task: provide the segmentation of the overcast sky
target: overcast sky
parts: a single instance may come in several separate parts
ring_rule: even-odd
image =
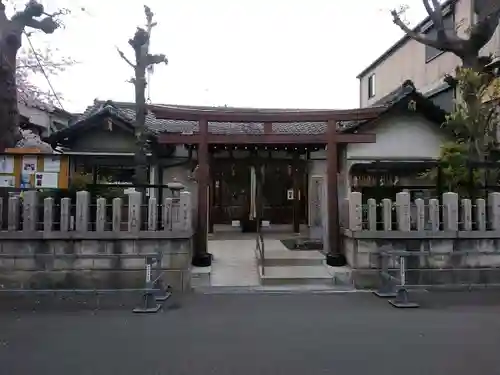
[[[167,54],[169,66],[159,66],[152,77],[149,97],[153,103],[294,108],[349,108],[359,106],[359,84],[355,76],[403,35],[391,21],[389,10],[403,1],[397,0],[147,0],[155,14],[158,24],[152,39],[152,52]],[[76,10],[66,21],[67,27],[48,37],[37,33],[32,39],[35,46],[41,46],[48,41],[62,52],[80,62],[59,76],[51,78],[53,87],[64,95],[64,108],[70,111],[81,111],[96,98],[106,100],[133,101],[134,95],[133,86],[125,81],[134,73],[115,51],[117,45],[132,58],[132,51],[127,41],[134,33],[136,26],[144,24],[143,1],[133,0],[44,0],[48,10],[54,10],[61,4],[69,4]],[[425,10],[420,2],[416,2],[406,18],[413,23],[423,18]],[[86,12],[78,11],[78,7],[86,7]]]

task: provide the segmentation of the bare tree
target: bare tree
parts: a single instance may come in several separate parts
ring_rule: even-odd
[[[133,48],[135,55],[135,63],[128,59],[122,51],[118,48],[118,53],[127,64],[134,69],[134,77],[130,81],[135,86],[135,107],[136,119],[135,123],[136,151],[134,156],[135,166],[135,185],[144,185],[148,183],[147,168],[147,154],[148,149],[147,140],[146,117],[147,111],[145,92],[147,83],[146,78],[146,71],[157,64],[163,63],[167,64],[168,60],[164,54],[151,54],[149,51],[152,29],[158,24],[153,21],[154,14],[148,6],[144,6],[146,21],[146,29],[138,27],[133,38],[129,40],[129,44]]]
[[[444,22],[442,8],[439,0],[421,0],[436,31],[432,36],[420,32],[412,29],[401,19],[402,10],[393,10],[391,13],[393,17],[393,22],[397,25],[411,38],[421,43],[445,52],[450,52],[459,57],[462,61],[463,67],[473,69],[479,72],[490,60],[480,56],[480,50],[491,40],[500,20],[500,6],[498,6],[498,1],[480,1],[481,5],[481,13],[477,23],[471,25],[467,38],[463,38],[458,35],[455,28],[447,29]]]
[[[16,59],[22,44],[22,35],[26,27],[43,31],[44,33],[51,34],[57,29],[59,25],[54,19],[55,14],[49,14],[45,13],[44,8],[37,0],[30,0],[23,10],[15,13],[10,19],[6,16],[5,4],[0,0],[0,152],[9,147],[14,147],[17,142],[22,138],[19,128],[18,98],[16,80]]]

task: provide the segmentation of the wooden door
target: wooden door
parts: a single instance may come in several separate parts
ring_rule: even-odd
[[[268,220],[273,224],[293,224],[293,201],[289,195],[289,191],[293,191],[293,178],[292,161],[271,161],[265,161],[264,168],[264,174],[262,190],[263,208],[262,220]],[[299,197],[293,197],[295,200]]]
[[[213,175],[212,184],[213,193],[212,218],[214,224],[230,224],[235,220],[242,220],[248,218],[250,207],[250,169],[248,164],[238,160],[231,161],[229,160],[217,160],[213,163],[212,170]]]

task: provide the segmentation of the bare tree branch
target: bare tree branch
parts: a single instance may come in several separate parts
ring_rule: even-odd
[[[441,7],[438,0],[432,0],[432,7],[429,0],[422,0],[425,8],[429,16],[433,23],[434,28],[436,29],[437,35],[438,40],[444,41],[446,38],[446,34]]]
[[[166,54],[157,54],[151,55],[153,54],[148,54],[147,56],[148,62],[148,66],[150,65],[163,63],[168,64],[168,60],[165,55]]]
[[[469,34],[469,38],[465,39],[458,36],[455,29],[449,30],[445,29],[443,17],[442,8],[438,0],[422,0],[429,17],[432,21],[437,34],[435,37],[427,35],[411,29],[400,19],[400,12],[393,10],[391,13],[393,17],[393,22],[403,30],[407,36],[418,42],[437,49],[444,52],[450,52],[456,55],[462,60],[463,66],[475,69],[479,71],[484,67],[484,59],[479,56],[480,51],[491,39],[500,21],[500,9],[481,20],[472,26]]]
[[[23,11],[18,12],[11,18],[11,22],[13,26],[13,31],[20,33],[24,30],[25,27],[30,27],[35,29],[39,29],[48,34],[53,33],[58,27],[58,23],[50,16],[45,17],[41,20],[37,20],[34,18],[41,17],[44,13],[44,9],[43,5],[39,3],[35,0],[30,0]]]
[[[127,62],[128,65],[135,69],[135,65],[129,60],[121,50],[118,47],[116,48],[118,53],[122,59],[126,62]]]
[[[500,20],[500,10],[496,11],[488,16],[483,20],[473,25],[470,30],[469,35],[469,40],[471,41],[472,47],[478,51],[491,40],[496,30]]]
[[[399,13],[394,9],[391,13],[393,17],[393,22],[402,29],[401,30],[411,38],[423,44],[436,48],[440,48],[441,44],[436,40],[429,37],[424,34],[417,32],[411,29],[404,23],[400,17]]]

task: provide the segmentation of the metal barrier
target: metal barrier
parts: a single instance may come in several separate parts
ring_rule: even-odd
[[[162,305],[157,302],[165,302],[171,295],[171,287],[164,288],[162,279],[163,273],[161,267],[162,257],[162,253],[158,252],[157,254],[146,256],[146,266],[145,285],[143,297],[143,305],[134,309],[133,313],[155,313],[159,311]],[[156,265],[155,270],[156,272],[153,278],[153,266]]]
[[[399,278],[394,276],[389,273],[389,259],[391,255],[395,255],[394,252],[381,251],[379,254],[380,256],[381,265],[379,274],[380,278],[380,289],[374,292],[375,295],[382,298],[393,298],[388,302],[395,307],[400,308],[415,308],[419,307],[419,304],[411,301],[406,285],[406,257],[408,252],[398,252],[400,264],[399,271]]]
[[[474,282],[472,278],[467,278],[468,282],[464,283],[460,278],[460,273],[465,274],[473,272],[486,273],[497,272],[500,278],[500,267],[496,266],[470,266],[464,265],[460,266],[461,261],[452,258],[475,257],[500,257],[500,251],[456,250],[449,252],[417,251],[405,251],[385,250],[381,249],[378,254],[380,263],[379,266],[379,276],[380,282],[378,290],[373,293],[382,298],[394,298],[388,301],[394,306],[401,308],[412,308],[419,307],[418,303],[411,300],[409,293],[409,289],[422,289],[426,290],[444,288],[448,289],[453,288],[466,288],[470,290],[475,287],[500,287],[499,282],[488,280],[482,280],[481,276]],[[452,282],[422,283],[421,282],[415,283],[408,282],[407,272],[412,271],[423,273],[436,273],[449,272],[451,277]],[[422,267],[422,262],[428,263],[430,258],[440,258],[440,261],[444,261],[443,266],[426,267]],[[410,257],[415,257],[419,259],[418,265],[414,268],[406,268]],[[399,267],[394,267],[393,270],[397,275],[390,274],[389,260],[399,260]]]
[[[172,294],[172,289],[170,285],[164,286],[162,278],[164,273],[161,266],[163,255],[161,252],[146,254],[79,254],[78,259],[90,259],[97,260],[117,258],[124,259],[145,258],[145,284],[143,288],[91,289],[66,288],[64,289],[53,288],[48,289],[4,288],[0,288],[0,294],[21,295],[25,294],[48,295],[76,295],[81,294],[94,295],[98,296],[108,294],[131,293],[142,293],[142,301],[140,306],[133,309],[133,313],[155,313],[159,311],[162,306],[159,302],[165,302]],[[75,254],[38,254],[34,255],[20,254],[8,254],[4,253],[0,255],[0,259],[16,259],[51,258],[55,259],[60,258],[75,258]]]
[[[265,252],[264,241],[262,233],[260,230],[258,230],[256,240],[256,249],[260,258],[259,261],[261,269],[262,276],[266,275],[265,274]]]

